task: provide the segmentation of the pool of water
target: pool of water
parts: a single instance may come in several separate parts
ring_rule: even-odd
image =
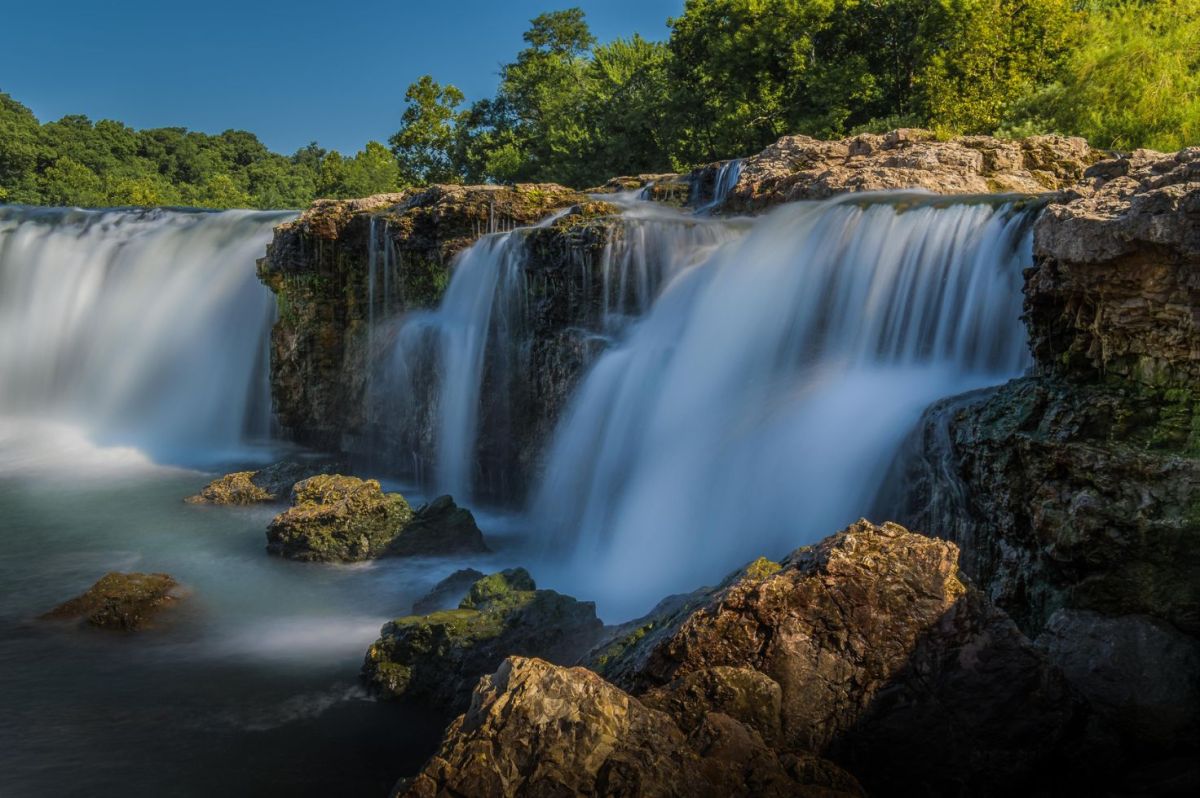
[[[408,613],[412,603],[449,572],[469,566],[488,571],[516,563],[503,518],[479,518],[497,554],[449,559],[393,559],[358,565],[302,564],[266,555],[264,529],[277,508],[196,507],[182,503],[214,474],[153,464],[134,450],[97,448],[68,429],[0,424],[0,741],[0,796],[204,795],[385,796],[396,779],[417,769],[441,739],[441,721],[415,710],[370,699],[357,680],[362,657],[386,619]],[[115,633],[38,620],[39,615],[90,586],[106,572],[116,571],[168,572],[186,588],[186,598],[164,612],[154,628],[135,634]]]

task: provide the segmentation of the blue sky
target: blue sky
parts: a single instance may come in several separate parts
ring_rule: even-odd
[[[667,37],[666,18],[680,14],[684,0],[429,0],[425,2],[369,0],[263,0],[179,2],[175,0],[14,2],[0,15],[0,87],[46,121],[71,113],[117,119],[139,128],[175,125],[214,133],[231,128],[252,130],[273,150],[289,153],[311,141],[350,153],[372,138],[383,140],[398,127],[406,86],[425,72],[460,87],[470,100],[492,95],[499,65],[516,54],[529,19],[541,12],[577,5],[584,9],[594,33],[603,41],[636,32],[654,40]]]

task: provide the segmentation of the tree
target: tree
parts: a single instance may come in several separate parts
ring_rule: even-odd
[[[406,182],[419,184],[453,182],[461,181],[461,168],[455,163],[454,151],[459,113],[458,108],[464,100],[462,92],[451,84],[443,86],[434,81],[430,75],[425,75],[407,88],[405,98],[408,105],[403,113],[401,128],[388,140],[398,162],[402,179]]]
[[[1010,114],[1008,125],[1014,133],[1053,131],[1085,136],[1094,145],[1126,150],[1141,147],[1171,151],[1200,141],[1200,0],[1158,0],[1154,2],[1117,1],[1098,4],[1078,20],[1071,47],[1054,81],[1036,92]]]
[[[1010,113],[1015,104],[1052,78],[1070,48],[1075,13],[1070,0],[954,0],[947,5],[946,45],[934,53],[919,79],[925,94],[928,115],[931,125],[953,133],[985,133],[994,131]]]

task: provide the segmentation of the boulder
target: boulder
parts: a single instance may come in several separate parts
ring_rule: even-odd
[[[382,555],[414,516],[405,498],[397,493],[384,494],[377,480],[366,480],[339,475],[318,475],[296,483],[292,491],[292,506],[274,518],[267,530],[268,552],[293,559],[309,561],[358,561]]]
[[[591,602],[582,602],[550,590],[539,590],[525,569],[518,568],[495,573],[476,581],[457,609],[397,619],[383,626],[380,637],[368,650],[362,672],[369,687],[380,697],[410,699],[424,702],[445,712],[458,712],[465,708],[472,688],[481,676],[495,670],[507,655],[536,656],[561,664],[573,664],[596,643],[603,629]]]
[[[457,505],[449,495],[443,495],[417,509],[410,520],[404,525],[402,533],[392,540],[385,553],[392,556],[443,555],[447,554],[488,552],[482,535],[470,511]]]
[[[439,582],[424,596],[416,601],[413,606],[413,615],[427,615],[437,611],[456,607],[476,582],[486,575],[472,568],[467,568],[456,571]]]
[[[295,482],[335,469],[340,463],[326,459],[284,460],[258,470],[234,472],[213,480],[196,494],[185,499],[186,503],[195,504],[244,505],[287,501]]]
[[[743,796],[857,796],[863,793],[853,777],[826,761],[804,754],[778,753],[765,745],[760,736],[733,718],[715,711],[707,713],[693,731],[684,732],[667,713],[649,707],[586,669],[560,667],[541,660],[510,656],[492,675],[484,676],[473,693],[469,710],[449,726],[440,749],[417,776],[397,785],[396,795],[417,798],[445,795],[496,796],[568,796],[572,795],[708,797]]]
[[[159,573],[129,573],[109,572],[84,593],[54,608],[41,617],[54,620],[82,618],[86,623],[99,628],[122,631],[138,631],[148,626],[156,615],[179,598],[179,585],[170,575]]]
[[[1026,307],[1032,347],[1040,372],[1061,374],[1074,378],[1118,378],[1151,386],[1189,391],[1195,399],[1196,384],[1200,384],[1200,212],[1200,146],[1169,154],[1144,151],[1098,165],[1092,194],[1051,204],[1039,218],[1035,228],[1036,270],[1031,273],[1026,285]]]
[[[909,792],[994,794],[1046,784],[1068,749],[1076,756],[1078,726],[1087,718],[1082,701],[1010,619],[959,578],[955,545],[912,533],[895,524],[875,525],[863,520],[819,544],[794,551],[780,566],[747,569],[715,591],[697,608],[679,612],[607,661],[605,671],[622,687],[692,724],[705,706],[732,715],[783,750],[804,750],[829,758],[853,772],[870,791],[901,783]]]

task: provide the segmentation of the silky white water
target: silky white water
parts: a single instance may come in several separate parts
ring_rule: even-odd
[[[954,202],[918,195],[878,195],[783,206],[667,283],[647,315],[597,361],[579,390],[547,453],[544,477],[532,499],[530,523],[550,556],[549,583],[595,600],[607,618],[627,617],[646,610],[664,595],[710,583],[756,555],[776,556],[830,534],[866,512],[897,447],[925,406],[940,397],[1003,380],[1020,372],[1027,360],[1021,314],[1021,269],[1031,264],[1030,214],[995,200]]]
[[[228,456],[249,439],[265,437],[268,431],[269,401],[267,337],[274,305],[270,292],[255,278],[254,262],[263,252],[273,227],[292,214],[254,211],[199,212],[9,208],[0,208],[0,416],[50,419],[76,427],[97,441],[132,445],[160,459],[189,462]]]

